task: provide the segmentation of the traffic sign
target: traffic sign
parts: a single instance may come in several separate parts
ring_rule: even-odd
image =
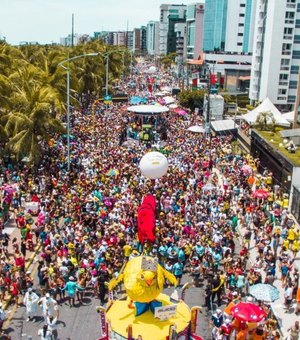
[[[112,96],[110,95],[106,95],[103,97],[104,101],[103,99],[104,104],[110,104],[112,101]]]

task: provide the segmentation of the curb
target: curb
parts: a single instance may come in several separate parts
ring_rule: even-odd
[[[40,242],[36,247],[34,251],[29,260],[25,266],[25,272],[27,271],[32,264],[34,260],[35,257],[39,251],[42,245]],[[13,297],[11,293],[8,299],[3,306],[3,310],[6,310],[9,306]]]

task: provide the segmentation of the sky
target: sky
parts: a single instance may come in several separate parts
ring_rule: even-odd
[[[128,29],[138,28],[151,20],[159,21],[160,9],[160,4],[187,4],[194,3],[197,1],[181,0],[0,0],[0,38],[5,37],[7,42],[14,45],[22,41],[36,41],[41,44],[54,42],[58,43],[60,37],[64,37],[71,33],[72,13],[74,13],[75,24],[74,31],[76,33],[93,35],[94,32],[102,31],[126,30],[128,21]]]

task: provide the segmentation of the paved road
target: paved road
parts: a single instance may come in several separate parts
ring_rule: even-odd
[[[91,340],[99,338],[101,333],[100,328],[99,315],[96,311],[96,306],[99,305],[99,300],[91,296],[91,292],[86,292],[85,295],[84,304],[73,308],[70,308],[64,304],[59,306],[59,314],[60,312],[58,327],[59,338],[65,340]],[[13,316],[12,320],[9,325],[6,332],[14,339],[40,339],[37,335],[38,329],[43,327],[43,319],[41,316],[41,308],[39,311],[39,316],[40,316],[36,322],[26,322],[27,315],[26,317],[25,307],[21,306]],[[204,292],[202,287],[197,288],[190,288],[187,290],[185,300],[189,306],[202,305],[204,302]],[[203,313],[198,315],[198,322],[197,333],[202,335],[205,339],[209,339],[210,331],[208,327],[209,322],[209,314],[205,308],[203,308]],[[183,283],[187,282],[190,279],[186,274],[183,278]],[[172,289],[165,289],[166,294],[171,294],[174,290]]]

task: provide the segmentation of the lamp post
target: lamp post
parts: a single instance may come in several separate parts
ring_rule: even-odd
[[[108,94],[108,84],[109,66],[109,56],[113,53],[123,53],[123,57],[124,55],[124,50],[112,50],[104,53],[100,52],[97,53],[97,54],[102,56],[105,59],[106,63],[106,72],[105,89],[105,96],[109,95]],[[124,66],[124,58],[123,60],[123,68]]]
[[[84,57],[92,56],[96,56],[99,54],[97,53],[86,53],[88,54],[84,54],[69,58],[65,60],[64,60],[56,66],[61,67],[66,70],[67,78],[67,166],[68,172],[70,169],[70,69],[68,65],[68,67],[64,66],[65,63],[69,63],[71,61]]]

